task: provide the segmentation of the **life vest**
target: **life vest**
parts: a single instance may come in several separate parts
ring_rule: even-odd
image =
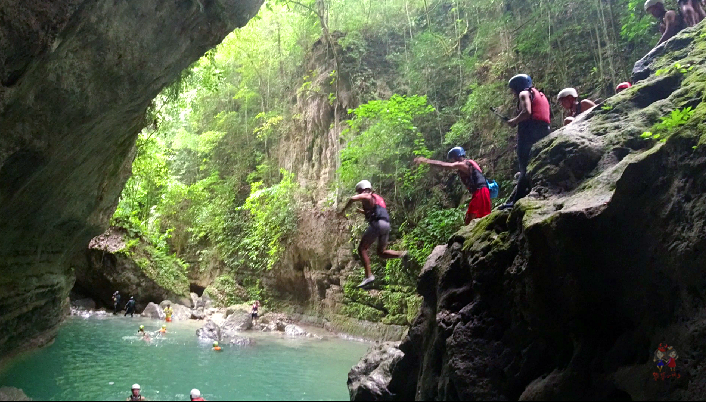
[[[220,347],[214,347],[213,350],[216,351],[220,351],[223,349]]]
[[[466,159],[465,163],[468,165],[471,171],[471,175],[470,176],[460,173],[459,172],[459,176],[462,182],[472,195],[479,189],[484,187],[488,187],[487,181],[483,174],[481,169],[479,165],[474,161],[470,159]]]
[[[540,121],[549,124],[551,123],[550,106],[548,101],[545,95],[541,92],[535,88],[531,88],[531,106],[532,110],[531,117],[532,120]]]
[[[138,394],[138,396],[134,396],[132,393],[130,396],[130,400],[133,401],[141,401],[143,400],[143,396],[142,398],[141,394]]]
[[[377,194],[372,194],[374,205],[371,209],[365,211],[365,217],[368,222],[375,222],[379,220],[384,220],[388,222],[390,220],[389,216],[384,199]]]
[[[204,401],[206,400],[201,397],[198,398],[193,399],[192,397],[191,401]]]

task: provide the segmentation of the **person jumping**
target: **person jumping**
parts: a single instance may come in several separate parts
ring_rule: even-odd
[[[480,167],[476,162],[466,157],[465,150],[461,147],[454,147],[447,153],[447,159],[454,161],[451,163],[419,157],[415,158],[415,162],[419,164],[423,163],[449,170],[453,170],[457,171],[462,182],[471,194],[472,198],[469,203],[467,212],[465,216],[465,224],[467,225],[474,219],[481,218],[491,213],[492,205],[488,185]]]
[[[366,278],[357,286],[360,288],[370,285],[375,279],[370,267],[370,258],[368,252],[369,247],[377,240],[378,242],[377,253],[380,258],[385,259],[402,258],[407,252],[394,251],[386,249],[388,243],[390,230],[389,215],[384,201],[382,197],[374,193],[370,181],[364,180],[356,184],[356,189],[357,195],[350,198],[345,206],[337,215],[343,217],[346,210],[355,202],[360,202],[363,208],[358,210],[358,212],[364,214],[369,225],[362,238],[358,249],[359,255],[363,261]]]

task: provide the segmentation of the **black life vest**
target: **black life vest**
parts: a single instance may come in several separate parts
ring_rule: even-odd
[[[372,194],[374,205],[371,209],[365,209],[365,217],[368,222],[374,222],[379,220],[390,221],[389,215],[387,210],[385,202],[382,197],[377,194]]]
[[[132,393],[130,396],[130,400],[133,401],[141,401],[143,400],[143,396],[142,398],[141,394],[138,394],[138,396],[134,396]]]
[[[486,179],[482,173],[479,169],[479,166],[474,166],[474,162],[468,159],[465,162],[469,167],[471,171],[471,175],[470,176],[463,174],[459,172],[460,179],[472,195],[479,189],[484,187],[488,187]]]

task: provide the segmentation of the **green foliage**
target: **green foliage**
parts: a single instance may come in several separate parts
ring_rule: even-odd
[[[667,116],[660,118],[660,122],[654,125],[651,131],[645,132],[641,134],[641,138],[646,139],[659,140],[662,142],[666,142],[666,138],[662,138],[670,135],[678,128],[686,124],[693,115],[695,111],[690,107],[683,109],[675,109]]]
[[[685,74],[693,70],[694,66],[682,66],[678,61],[671,66],[667,68],[662,69],[658,69],[655,73],[656,76],[664,75],[668,75],[676,73]]]

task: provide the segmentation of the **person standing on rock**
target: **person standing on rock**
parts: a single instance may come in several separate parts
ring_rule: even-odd
[[[492,206],[487,180],[484,176],[480,167],[475,161],[467,158],[465,150],[461,147],[455,147],[450,150],[447,155],[448,159],[454,161],[450,163],[418,157],[413,160],[418,164],[426,164],[448,170],[452,170],[457,172],[462,182],[471,194],[472,198],[469,203],[465,218],[465,224],[467,225],[474,219],[481,218],[490,214]]]
[[[119,291],[115,291],[112,297],[114,309],[114,311],[113,315],[117,315],[119,307],[120,301],[120,296]]]
[[[251,316],[253,323],[257,323],[256,322],[258,319],[258,312],[260,304],[259,301],[254,301],[256,302],[252,305]]]
[[[128,316],[126,315],[130,314],[132,318],[133,317],[135,312],[135,303],[136,303],[133,296],[131,296],[125,307],[126,311],[124,315],[124,316]]]
[[[672,10],[667,10],[662,0],[647,0],[644,6],[645,11],[651,14],[656,18],[660,20],[660,32],[662,35],[657,45],[657,46],[670,39],[686,27],[683,16],[680,14]]]
[[[517,185],[517,191],[514,197],[499,208],[502,209],[512,208],[517,201],[531,192],[531,181],[527,171],[532,146],[538,141],[548,135],[550,131],[550,108],[549,103],[545,95],[534,87],[531,77],[525,74],[519,74],[511,78],[508,85],[517,99],[519,114],[514,118],[506,121],[511,127],[518,126],[517,137],[517,155],[519,163],[520,176]]]
[[[573,88],[565,88],[558,94],[557,98],[563,109],[567,112],[567,116],[564,120],[564,125],[571,123],[581,113],[591,108],[596,106],[596,103],[587,99],[579,100],[578,92]]]
[[[170,304],[167,304],[164,310],[164,311],[166,318],[165,317],[166,322],[172,322],[173,309],[172,309]]]
[[[132,387],[130,397],[125,400],[130,401],[143,401],[147,400],[141,395],[141,388],[139,384],[134,384]]]
[[[343,217],[346,210],[355,202],[360,202],[363,208],[358,210],[358,212],[364,214],[369,224],[367,229],[364,233],[358,248],[359,255],[363,261],[366,277],[357,287],[362,288],[369,285],[374,282],[375,278],[371,270],[368,250],[373,243],[377,240],[378,244],[377,253],[380,258],[385,259],[402,258],[407,252],[392,251],[386,249],[388,243],[390,230],[390,220],[385,202],[382,197],[373,192],[371,183],[367,180],[363,180],[356,185],[356,189],[357,195],[350,198],[345,206],[337,215]]]

